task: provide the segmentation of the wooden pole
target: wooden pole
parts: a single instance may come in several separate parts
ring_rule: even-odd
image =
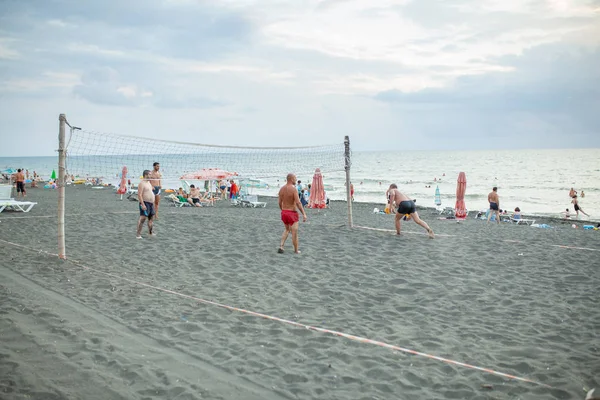
[[[65,240],[64,224],[65,216],[65,173],[66,167],[65,131],[66,119],[65,114],[60,114],[59,119],[59,138],[58,161],[58,175],[57,179],[58,199],[58,253],[60,259],[66,259]]]
[[[345,146],[345,160],[346,182],[347,201],[348,213],[348,225],[351,229],[353,227],[352,208],[352,203],[350,173],[351,162],[350,147],[349,137],[345,136],[344,144]]]

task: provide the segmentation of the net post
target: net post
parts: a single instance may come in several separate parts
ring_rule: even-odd
[[[65,210],[65,170],[66,160],[65,137],[65,132],[66,118],[65,114],[60,114],[59,119],[59,138],[58,161],[58,175],[57,179],[58,197],[58,253],[60,259],[66,259],[65,240],[64,224]]]
[[[350,151],[350,145],[349,136],[345,136],[344,141],[345,152],[344,157],[345,161],[346,183],[347,205],[348,209],[347,214],[348,212],[348,225],[351,229],[353,227],[352,210],[352,203],[350,175],[351,160]]]

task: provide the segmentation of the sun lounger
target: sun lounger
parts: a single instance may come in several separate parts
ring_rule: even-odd
[[[178,197],[173,194],[170,194],[167,198],[171,204],[175,206],[175,207],[192,206],[187,202],[182,202]]]
[[[531,219],[517,218],[518,219],[512,218],[511,217],[511,221],[517,224],[517,225],[520,224],[530,225],[528,226],[535,224],[535,220]]]
[[[23,201],[19,201],[12,199],[4,199],[0,201],[0,213],[5,210],[9,210],[20,211],[26,213],[30,211],[37,203],[35,202]]]
[[[255,195],[246,195],[239,201],[241,206],[246,207],[250,207],[254,208],[259,207],[265,208],[267,204],[266,202],[260,202],[258,201],[258,197]]]

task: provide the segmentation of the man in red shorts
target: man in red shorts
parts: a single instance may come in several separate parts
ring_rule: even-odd
[[[281,219],[285,226],[285,229],[282,236],[280,246],[278,253],[284,253],[284,245],[289,233],[292,232],[292,241],[295,253],[301,253],[298,249],[298,225],[299,217],[296,209],[300,210],[303,216],[303,222],[306,222],[307,216],[300,201],[296,185],[296,176],[291,173],[287,175],[287,183],[279,190],[279,206],[281,210]]]

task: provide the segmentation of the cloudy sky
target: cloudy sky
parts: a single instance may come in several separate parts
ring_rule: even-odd
[[[0,0],[0,156],[52,155],[56,145],[59,113],[65,113],[71,123],[89,130],[202,143],[264,146],[336,144],[349,134],[354,150],[407,149],[462,149],[600,147],[600,0],[220,0],[115,0],[93,1],[69,0]]]

